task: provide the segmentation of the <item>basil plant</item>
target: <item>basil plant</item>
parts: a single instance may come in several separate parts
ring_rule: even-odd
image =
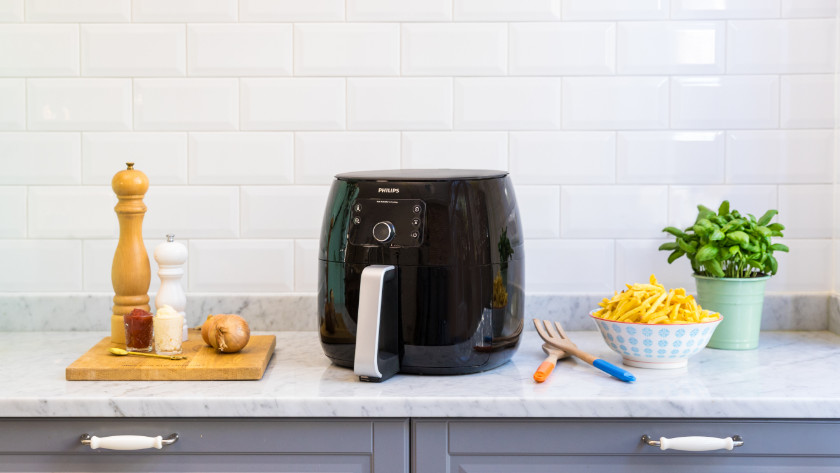
[[[778,262],[772,254],[776,251],[788,252],[789,248],[785,245],[771,242],[771,237],[783,237],[782,231],[786,228],[780,223],[770,223],[772,218],[777,214],[778,210],[768,210],[759,220],[750,214],[743,216],[736,210],[730,210],[729,201],[723,201],[717,212],[698,204],[698,215],[694,224],[681,231],[674,227],[666,227],[663,231],[675,236],[675,241],[662,244],[658,250],[671,252],[668,258],[669,264],[683,256],[688,258],[696,275],[724,278],[749,278],[777,274]]]

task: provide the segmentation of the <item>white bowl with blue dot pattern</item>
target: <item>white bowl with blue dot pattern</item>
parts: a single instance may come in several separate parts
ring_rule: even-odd
[[[658,369],[673,369],[687,366],[688,358],[702,350],[707,344],[722,318],[710,322],[675,324],[652,324],[621,322],[595,317],[594,312],[589,314],[595,322],[605,341],[610,348],[622,356],[624,364],[635,367]]]

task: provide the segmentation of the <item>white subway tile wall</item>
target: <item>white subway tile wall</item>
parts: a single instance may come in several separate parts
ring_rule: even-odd
[[[692,224],[697,204],[715,206],[727,198],[739,211],[757,214],[777,208],[791,253],[779,255],[780,271],[767,287],[774,292],[840,292],[840,154],[837,150],[837,0],[823,0],[133,0],[0,0],[0,267],[0,292],[111,292],[110,271],[118,230],[110,179],[130,161],[150,178],[143,232],[149,255],[168,232],[190,247],[184,286],[192,293],[312,293],[317,291],[318,239],[329,188],[335,173],[372,169],[415,168],[492,168],[511,172],[525,233],[526,291],[531,294],[605,294],[654,273],[668,285],[694,287],[686,260],[669,265],[657,246],[668,240],[661,228]]]

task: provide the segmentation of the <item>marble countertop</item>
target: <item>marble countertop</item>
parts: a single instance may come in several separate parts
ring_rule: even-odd
[[[277,348],[262,381],[185,381],[147,382],[65,381],[65,368],[107,334],[100,332],[0,332],[0,366],[4,380],[0,385],[0,417],[465,417],[606,417],[781,418],[840,418],[840,384],[836,380],[836,368],[840,363],[840,336],[826,331],[763,332],[759,350],[731,351],[705,349],[690,360],[687,368],[672,370],[631,369],[638,381],[626,385],[577,360],[562,360],[547,382],[537,385],[531,376],[543,357],[537,334],[528,331],[512,361],[490,372],[460,376],[428,376],[398,375],[382,384],[360,383],[350,370],[331,365],[320,349],[317,331],[271,333],[277,336]],[[598,332],[569,332],[581,348],[618,365],[621,357],[608,349]]]

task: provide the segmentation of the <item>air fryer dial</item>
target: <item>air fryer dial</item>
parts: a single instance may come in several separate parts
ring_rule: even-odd
[[[388,199],[368,198],[366,199],[357,199],[353,205],[348,234],[348,239],[352,244],[365,246],[418,247],[422,243],[425,224],[425,202],[417,199]]]

